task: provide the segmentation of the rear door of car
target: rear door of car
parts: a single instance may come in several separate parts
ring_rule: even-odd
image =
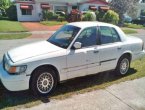
[[[100,67],[100,71],[105,71],[113,69],[115,69],[115,68],[117,64],[118,58],[119,58],[121,53],[122,48],[121,44],[122,46],[121,40],[119,35],[115,29],[116,28],[105,26],[100,26],[99,29],[100,40],[100,44],[101,45],[97,46],[98,54],[99,52]]]

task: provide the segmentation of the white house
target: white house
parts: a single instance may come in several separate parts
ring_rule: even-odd
[[[84,11],[88,10],[89,6],[92,6],[98,8],[98,7],[105,8],[107,5],[108,7],[108,2],[106,2],[102,0],[16,0],[16,4],[17,10],[18,21],[40,21],[42,17],[42,11],[45,10],[49,10],[47,9],[54,11],[54,12],[57,11],[63,11],[67,13],[71,13],[69,12],[71,11],[73,6],[77,6],[78,7],[80,11]]]
[[[141,12],[144,11],[145,11],[145,0],[140,0],[138,6],[138,12],[137,17],[141,17]]]

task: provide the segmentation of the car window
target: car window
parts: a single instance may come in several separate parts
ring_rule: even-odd
[[[70,25],[66,25],[61,28],[51,36],[48,40],[49,42],[53,44],[63,48],[67,48],[75,37],[80,30],[80,28],[75,26]]]
[[[100,29],[100,36],[101,34],[100,38],[101,44],[104,44],[116,42],[120,41],[120,38],[117,32],[114,28],[105,26],[101,26]]]
[[[76,41],[77,42],[81,42],[82,43],[82,47],[86,47],[96,45],[97,43],[97,28],[95,27],[90,27],[85,29],[84,29],[78,37]]]

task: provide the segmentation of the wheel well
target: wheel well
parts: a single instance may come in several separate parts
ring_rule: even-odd
[[[31,79],[33,76],[35,72],[36,71],[41,68],[50,68],[54,70],[56,74],[57,78],[57,82],[61,81],[60,80],[59,72],[58,71],[56,67],[52,65],[42,65],[38,67],[33,70],[31,76],[29,83],[30,86],[31,80]]]
[[[124,53],[120,58],[124,56],[128,56],[130,58],[130,62],[132,59],[132,57],[131,53]]]

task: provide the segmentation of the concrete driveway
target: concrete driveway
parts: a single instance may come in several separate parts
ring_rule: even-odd
[[[145,85],[144,87],[145,82],[145,78],[141,78],[136,80],[124,82],[119,84],[116,84],[107,88],[102,90],[98,90],[87,93],[76,95],[70,98],[63,100],[52,100],[48,103],[46,104],[42,104],[38,106],[32,107],[34,108],[30,108],[27,110],[145,110]]]
[[[50,102],[46,104],[42,104],[32,108],[28,108],[34,110],[41,110],[39,109],[46,110],[145,110],[145,85],[144,87],[145,82],[145,78],[140,78],[142,79],[138,79],[131,81],[129,81],[114,85],[102,90],[98,90],[87,93],[76,95],[70,98],[63,100],[50,100]],[[40,41],[46,39],[22,39],[20,40],[0,40],[0,60],[1,60],[4,53],[8,50],[15,47],[23,45],[28,43]],[[134,36],[137,36],[141,38],[145,41],[145,39],[144,34],[140,35],[138,34]]]

